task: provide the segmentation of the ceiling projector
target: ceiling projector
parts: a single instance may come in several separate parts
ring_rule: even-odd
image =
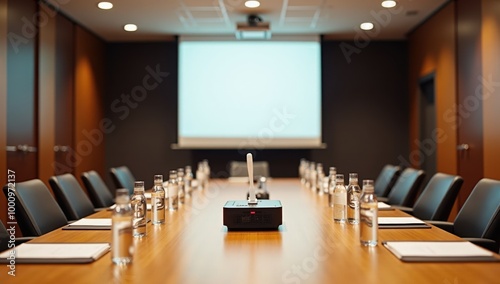
[[[271,37],[270,23],[262,21],[262,18],[256,15],[249,15],[247,22],[243,23],[237,23],[236,36],[237,39],[250,40],[259,40],[270,39]]]

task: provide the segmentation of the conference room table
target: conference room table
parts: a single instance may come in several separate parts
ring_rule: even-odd
[[[132,264],[124,266],[114,265],[111,261],[111,254],[107,253],[96,261],[86,264],[16,264],[16,277],[7,275],[8,268],[3,264],[0,270],[0,283],[438,283],[442,284],[475,283],[500,283],[500,262],[429,262],[409,263],[401,261],[382,245],[380,241],[397,240],[459,240],[459,238],[436,227],[415,229],[378,229],[379,241],[377,247],[365,247],[359,244],[359,225],[333,223],[333,209],[328,206],[328,196],[318,194],[303,187],[298,179],[271,179],[267,183],[271,199],[280,200],[283,206],[283,224],[278,230],[262,231],[229,231],[223,225],[223,206],[227,200],[245,200],[248,188],[247,184],[231,183],[226,180],[211,180],[208,189],[195,191],[176,212],[168,212],[165,225],[147,225],[147,236],[135,239],[135,252]],[[35,239],[31,242],[111,242],[111,232],[107,230],[66,230],[58,229]],[[408,216],[397,210],[379,211],[379,216]],[[111,216],[111,210],[94,213],[89,218],[105,218]]]

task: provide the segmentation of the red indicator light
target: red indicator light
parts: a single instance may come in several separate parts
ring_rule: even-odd
[[[255,211],[250,211],[250,214],[253,215],[255,214]]]

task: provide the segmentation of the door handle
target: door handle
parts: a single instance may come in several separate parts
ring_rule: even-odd
[[[37,152],[37,148],[33,146],[30,146],[26,144],[20,144],[16,146],[6,146],[6,151],[9,152],[17,152],[30,153]]]
[[[458,151],[468,151],[470,148],[469,144],[466,144],[465,143],[458,145],[457,148]]]
[[[70,147],[65,145],[55,145],[54,148],[54,152],[68,152]]]

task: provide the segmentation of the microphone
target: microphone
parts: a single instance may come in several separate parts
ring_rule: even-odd
[[[248,153],[246,157],[247,159],[247,166],[249,178],[250,185],[249,190],[249,194],[248,205],[256,205],[258,202],[256,198],[254,183],[253,170],[253,157],[251,153]]]

